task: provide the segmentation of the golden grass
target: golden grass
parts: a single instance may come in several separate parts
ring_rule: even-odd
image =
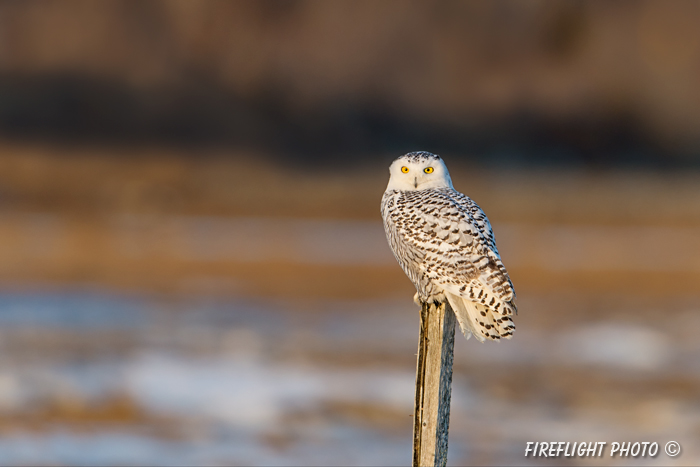
[[[179,216],[258,216],[379,220],[379,202],[387,179],[386,157],[377,156],[377,165],[361,167],[289,168],[254,154],[192,153],[146,148],[131,150],[4,145],[0,151],[0,280],[13,283],[95,283],[121,288],[307,298],[368,298],[389,295],[412,295],[412,288],[398,266],[327,265],[274,262],[241,262],[233,258],[207,262],[178,256],[172,239],[181,234],[168,227],[168,219]],[[700,226],[700,184],[695,174],[549,172],[541,171],[504,172],[471,168],[456,160],[451,166],[456,187],[478,200],[493,222],[538,225],[637,225]],[[647,296],[690,293],[699,281],[700,273],[653,271],[547,271],[526,263],[509,269],[519,293],[577,291],[590,294],[619,293]]]
[[[61,397],[36,404],[30,409],[17,414],[4,413],[0,420],[0,433],[8,435],[12,433],[52,431],[58,426],[79,433],[94,433],[95,429],[103,430],[107,428],[147,432],[149,436],[154,436],[167,439],[183,439],[182,428],[174,418],[155,415],[141,408],[131,397],[122,394],[104,398],[99,401],[91,402],[81,398]]]

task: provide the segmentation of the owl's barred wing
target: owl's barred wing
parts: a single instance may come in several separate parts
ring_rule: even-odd
[[[470,213],[474,223],[482,234],[490,249],[499,255],[495,241],[495,237],[490,223],[482,209],[469,197],[457,191],[453,190],[451,197],[459,206],[463,211]]]
[[[493,282],[495,290],[499,294],[499,298],[508,301],[514,300],[515,296],[514,288],[500,257],[496,244],[494,234],[490,223],[486,215],[483,211],[475,202],[465,195],[454,190],[451,190],[450,197],[459,205],[461,212],[469,212],[471,222],[476,226],[481,234],[481,237],[488,247],[488,261],[492,270],[497,269],[500,273],[487,278],[487,282]]]
[[[394,221],[403,249],[412,251],[412,255],[424,258],[417,266],[425,276],[449,293],[480,304],[502,315],[510,315],[516,311],[513,301],[515,296],[512,284],[498,253],[488,219],[477,205],[467,198],[473,206],[466,205],[463,199],[455,199],[456,190],[432,191],[431,195],[422,197],[420,210],[409,216],[398,216]]]

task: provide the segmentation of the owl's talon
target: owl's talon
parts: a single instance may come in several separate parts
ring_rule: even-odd
[[[419,297],[419,295],[417,292],[413,297],[413,299],[414,303],[420,307],[422,306],[422,303]]]

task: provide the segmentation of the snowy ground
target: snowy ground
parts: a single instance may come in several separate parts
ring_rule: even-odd
[[[410,463],[411,416],[418,314],[409,297],[369,301],[291,302],[279,300],[128,295],[90,289],[56,289],[52,291],[4,292],[0,297],[0,464],[119,464],[404,465]],[[700,320],[696,307],[679,305],[675,311],[655,310],[652,302],[648,314],[619,298],[608,318],[558,321],[548,326],[529,326],[526,312],[521,313],[515,340],[498,344],[480,344],[459,337],[456,348],[449,459],[451,464],[536,464],[542,461],[523,458],[526,441],[658,441],[663,447],[656,459],[620,459],[619,464],[697,464],[700,460],[696,439],[700,433],[700,345],[696,338]],[[523,297],[521,307],[541,317],[567,312],[562,306],[581,297],[563,295],[558,297]],[[662,452],[668,440],[680,441],[684,453],[673,461]],[[609,459],[559,460],[575,464],[607,464]],[[654,311],[673,316],[661,323],[653,319]]]

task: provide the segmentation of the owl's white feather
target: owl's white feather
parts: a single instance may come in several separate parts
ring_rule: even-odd
[[[390,179],[382,200],[381,210],[387,238],[395,257],[417,289],[415,300],[419,303],[448,301],[455,312],[462,331],[468,339],[473,334],[478,340],[510,338],[515,328],[510,316],[517,312],[513,285],[501,260],[490,223],[481,208],[472,200],[454,189],[447,167],[439,156],[425,152],[413,152],[396,159],[390,166]]]

